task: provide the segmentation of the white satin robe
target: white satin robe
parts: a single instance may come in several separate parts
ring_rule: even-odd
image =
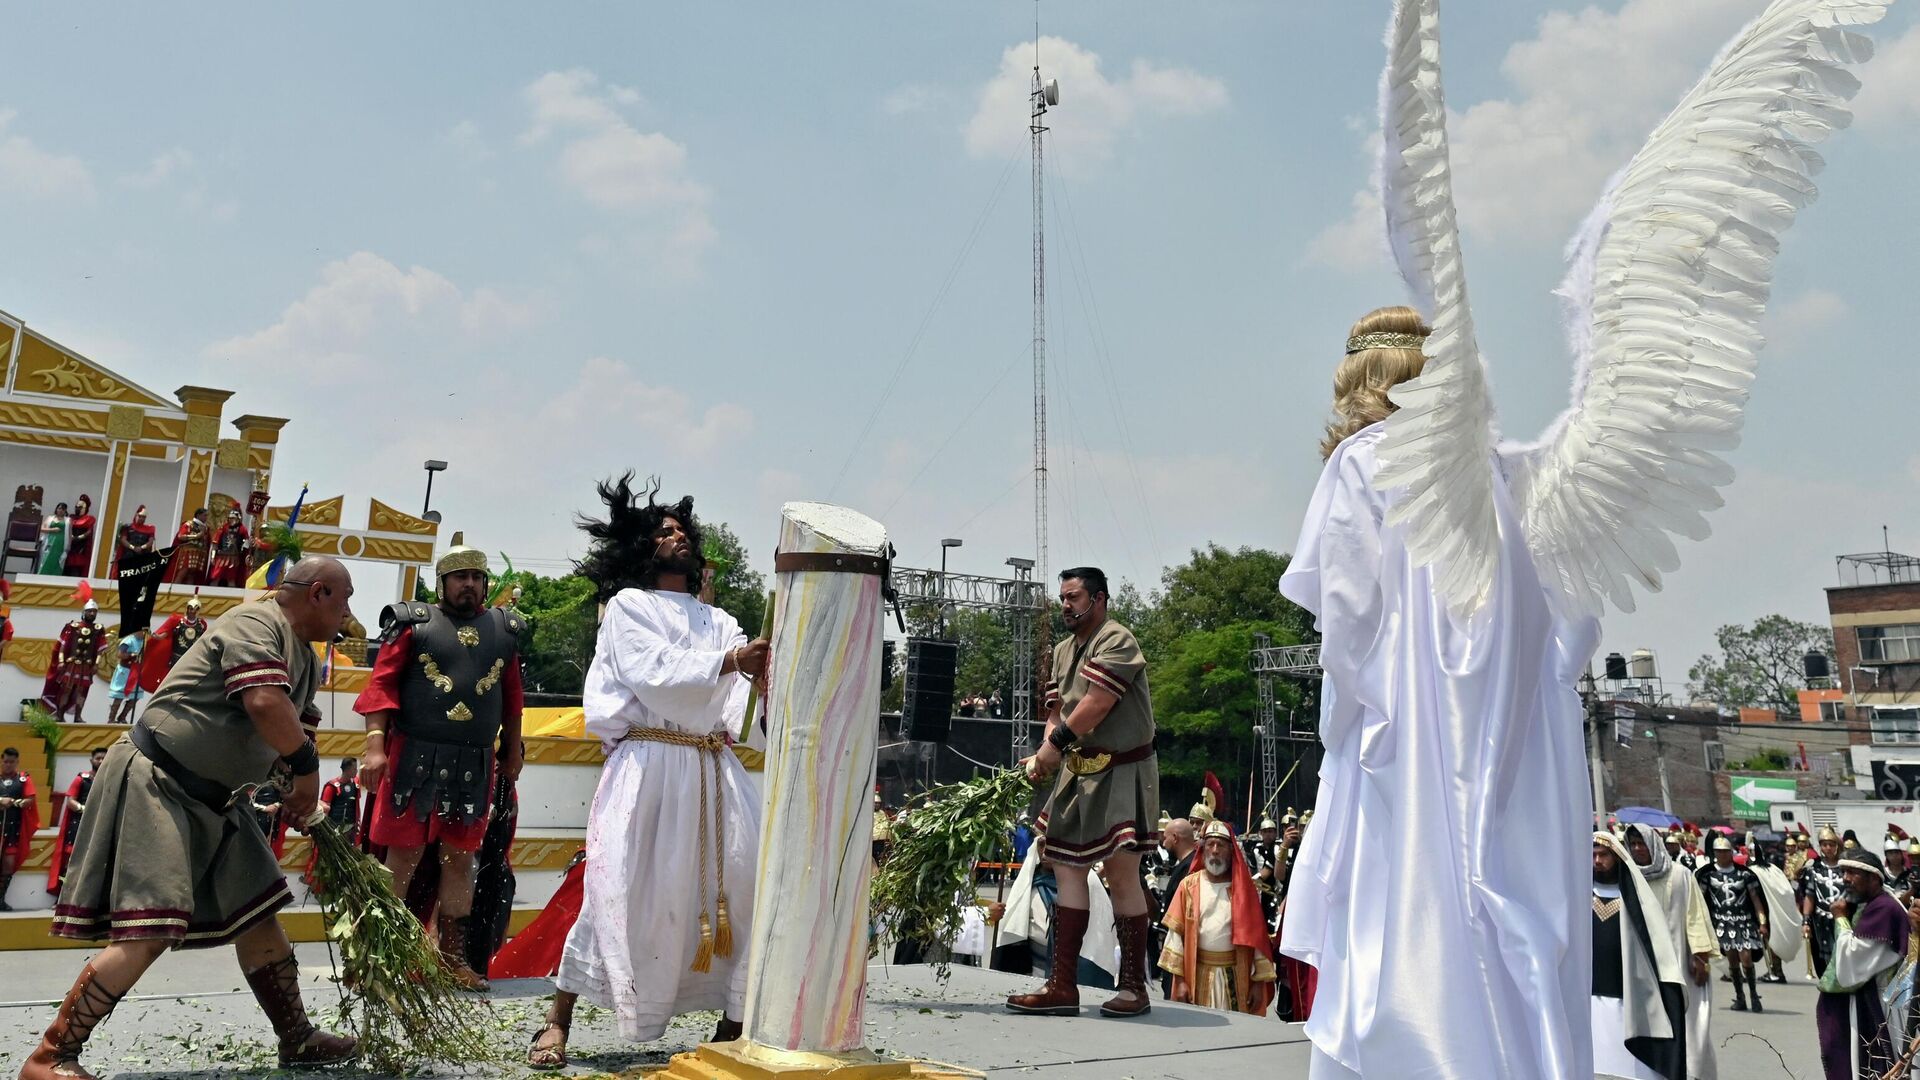
[[[1377,424],[1345,440],[1326,463],[1280,591],[1315,615],[1322,636],[1321,785],[1290,888],[1280,950],[1318,968],[1319,985],[1306,1031],[1314,1045],[1311,1078],[1394,1077],[1398,1080],[1555,1080],[1592,1075],[1590,801],[1581,708],[1574,686],[1598,643],[1598,620],[1557,618],[1533,567],[1507,485],[1495,485],[1502,550],[1490,599],[1468,619],[1454,617],[1383,516],[1393,497],[1371,487],[1381,429]]]
[[[676,1013],[720,1008],[737,1021],[742,1016],[760,827],[759,796],[734,753],[719,753],[719,783],[716,791],[711,754],[665,743],[620,740],[633,727],[667,728],[699,735],[736,730],[744,715],[749,683],[740,675],[719,673],[726,651],[748,640],[730,614],[683,593],[630,589],[619,593],[607,608],[583,691],[586,731],[600,738],[608,754],[588,819],[583,903],[579,918],[567,937],[555,985],[614,1012],[621,1038],[638,1042],[658,1038]],[[699,941],[699,915],[712,912],[718,873],[712,832],[715,801],[724,816],[725,883],[735,948],[732,957],[715,957],[705,974],[689,970]],[[707,892],[700,891],[701,785],[706,783]]]

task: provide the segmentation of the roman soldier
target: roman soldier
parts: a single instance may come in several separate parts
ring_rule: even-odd
[[[103,745],[91,751],[89,767],[75,777],[66,791],[59,819],[59,837],[50,863],[47,889],[57,896],[64,881],[67,863],[73,848],[95,775],[105,757],[106,749]]]
[[[137,507],[131,521],[119,527],[116,533],[112,566],[115,576],[119,574],[123,558],[129,553],[153,552],[156,534],[155,527],[147,522],[147,507],[143,504]]]
[[[195,510],[191,518],[181,524],[176,532],[173,545],[169,550],[164,583],[197,586],[206,583],[211,536],[205,507]]]
[[[169,616],[150,637],[144,657],[141,675],[141,686],[151,693],[185,654],[189,648],[207,632],[208,624],[201,614],[202,605],[197,595],[188,599],[184,612]]]
[[[98,603],[89,597],[83,606],[80,618],[69,622],[61,632],[44,681],[41,702],[57,720],[64,720],[70,712],[74,722],[79,722],[86,700],[97,675],[97,663],[100,655],[110,644],[110,635],[97,623]]]
[[[248,573],[249,557],[254,544],[239,511],[237,507],[229,509],[226,522],[212,536],[212,560],[207,579],[210,585],[237,588],[244,588]]]
[[[275,782],[270,781],[255,788],[251,802],[254,819],[265,837],[276,861],[284,857],[289,819],[283,808],[283,795]]]
[[[474,884],[474,859],[488,829],[497,743],[501,769],[517,780],[522,759],[520,723],[523,706],[517,641],[525,620],[510,608],[486,608],[488,571],[485,553],[457,545],[438,560],[439,603],[395,603],[381,613],[382,644],[373,672],[354,709],[367,718],[367,748],[361,759],[366,784],[376,787],[369,839],[387,848],[386,864],[394,874],[394,894],[405,897],[426,846],[439,843],[441,870],[437,917],[439,949],[450,972],[469,989],[485,989],[486,981],[468,965],[466,957]]]
[[[319,807],[351,842],[357,838],[360,817],[361,789],[357,779],[357,762],[351,757],[342,762],[340,775],[323,786]]]
[[[63,567],[64,573],[68,576],[85,578],[90,576],[90,566],[97,525],[97,520],[91,510],[91,498],[83,494],[76,500],[74,512],[67,520],[67,539]]]
[[[4,898],[15,872],[29,859],[33,838],[40,826],[36,789],[31,778],[19,769],[20,757],[17,749],[8,746],[0,754],[0,911],[12,910]]]

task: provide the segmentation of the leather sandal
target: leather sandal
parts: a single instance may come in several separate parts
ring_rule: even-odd
[[[535,1034],[528,1050],[527,1063],[529,1068],[545,1071],[560,1069],[568,1065],[567,1042],[570,1035],[570,1025],[548,1020]],[[557,1030],[562,1034],[562,1040],[558,1046],[541,1047],[540,1041],[548,1032]]]

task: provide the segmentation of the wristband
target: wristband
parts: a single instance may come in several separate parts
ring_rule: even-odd
[[[313,742],[307,740],[294,753],[282,756],[282,761],[286,763],[292,775],[296,777],[306,776],[317,773],[320,764],[317,750]]]
[[[1049,732],[1047,738],[1048,743],[1063,754],[1069,751],[1076,741],[1076,734],[1064,723],[1055,725]]]

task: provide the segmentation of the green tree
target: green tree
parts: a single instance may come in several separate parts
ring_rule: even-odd
[[[1289,641],[1313,641],[1311,616],[1279,594],[1277,585],[1289,562],[1289,557],[1266,549],[1243,547],[1231,551],[1215,543],[1193,550],[1189,562],[1163,570],[1160,588],[1151,599],[1151,615],[1146,621],[1147,636],[1157,643],[1169,643],[1190,632],[1218,629],[1242,622],[1264,622],[1277,624]]]
[[[598,610],[591,581],[577,575],[546,577],[534,575],[522,583],[523,593],[517,607],[529,625],[521,641],[525,687],[530,692],[571,695],[581,693],[587,668],[591,663],[597,638]]]
[[[706,558],[715,571],[714,586],[715,605],[731,614],[750,639],[760,636],[766,613],[766,584],[764,576],[751,568],[748,550],[726,523],[702,521],[701,526],[704,533]]]
[[[1804,656],[1811,651],[1833,656],[1834,644],[1830,626],[1798,621],[1779,615],[1761,617],[1749,626],[1729,625],[1721,627],[1715,634],[1720,653],[1701,656],[1688,672],[1688,691],[1697,699],[1710,700],[1725,709],[1768,708],[1783,716],[1796,715],[1799,708],[1797,692],[1805,687]]]
[[[1258,721],[1257,683],[1248,660],[1257,632],[1269,633],[1277,645],[1298,643],[1289,627],[1274,621],[1243,621],[1219,628],[1189,632],[1162,646],[1160,657],[1150,658],[1149,673],[1158,737],[1157,743],[1163,791],[1197,792],[1204,772],[1214,771],[1233,793],[1236,782],[1244,783],[1255,746],[1253,727]],[[1304,694],[1298,683],[1280,679],[1275,686],[1279,713],[1301,706]]]

